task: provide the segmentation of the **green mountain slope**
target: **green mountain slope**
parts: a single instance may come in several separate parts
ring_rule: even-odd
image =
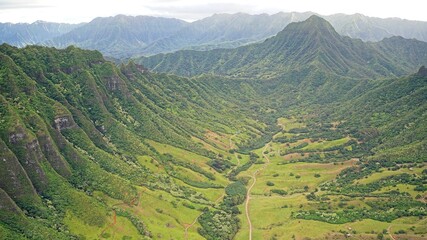
[[[30,238],[41,236],[57,239],[70,238],[82,232],[75,230],[75,224],[82,224],[98,235],[108,226],[108,213],[112,211],[107,203],[93,197],[93,193],[104,198],[122,202],[125,207],[138,200],[142,187],[165,191],[173,199],[182,199],[203,206],[209,206],[213,201],[205,197],[202,190],[206,188],[222,188],[227,182],[224,177],[216,178],[204,159],[217,158],[218,151],[215,147],[206,150],[201,143],[215,145],[215,140],[206,134],[232,134],[235,130],[259,139],[265,126],[243,115],[243,110],[237,110],[236,100],[232,100],[233,87],[227,92],[221,92],[216,89],[227,83],[210,83],[195,79],[191,80],[173,76],[151,74],[141,67],[132,63],[118,67],[104,60],[99,52],[84,51],[73,47],[62,50],[37,47],[16,48],[3,44],[0,49],[1,122],[0,126],[1,162],[1,226]],[[161,143],[168,144],[192,151],[195,156],[204,160],[193,166],[176,156],[164,155],[154,148]],[[144,224],[131,213],[121,212],[130,222],[129,228],[138,230],[142,235],[150,235]],[[162,165],[160,172],[153,172],[154,163],[141,162],[145,157]],[[31,220],[32,217],[41,218],[41,222]],[[187,176],[197,175],[199,179],[192,179]],[[189,210],[193,216],[199,210]]]
[[[137,61],[154,71],[175,73],[179,75],[190,76],[206,73],[246,78],[260,78],[264,79],[275,78],[294,72],[300,72],[300,74],[315,69],[336,75],[357,78],[393,76],[399,76],[416,70],[413,66],[419,66],[426,63],[426,43],[413,40],[396,39],[384,40],[378,43],[363,43],[362,41],[340,36],[329,23],[317,16],[313,16],[303,22],[290,24],[276,36],[268,39],[262,43],[250,45],[231,50],[222,49],[203,52],[193,51],[180,51],[169,54],[161,54],[146,58],[141,58]],[[407,65],[401,65],[405,61]]]
[[[98,239],[109,238],[130,239],[244,239],[250,233],[248,221],[252,221],[254,237],[282,238],[287,239],[293,236],[326,239],[345,236],[351,224],[355,238],[374,238],[378,235],[398,233],[405,238],[420,237],[425,233],[426,199],[426,150],[427,75],[424,66],[415,74],[395,79],[425,61],[425,43],[401,38],[391,38],[378,43],[366,43],[338,35],[329,23],[315,16],[304,22],[291,24],[277,36],[262,43],[225,51],[219,50],[208,52],[221,61],[230,56],[229,61],[214,66],[221,70],[212,70],[202,60],[193,62],[184,70],[205,73],[220,73],[225,76],[203,74],[190,78],[154,73],[133,62],[117,66],[105,60],[99,52],[69,47],[63,50],[33,46],[20,49],[3,44],[0,49],[0,239]],[[183,67],[183,61],[167,65]],[[301,225],[314,229],[307,232]]]
[[[234,14],[217,14],[207,18],[199,20],[189,24],[172,35],[163,39],[158,40],[145,48],[144,54],[149,55],[153,54],[170,52],[187,49],[190,50],[206,50],[220,48],[229,48],[236,47],[254,42],[261,41],[275,35],[282,30],[290,23],[303,21],[316,13],[308,12],[301,13],[295,12],[287,13],[281,12],[273,15],[262,14],[260,15],[252,15],[240,13]],[[369,17],[359,14],[350,15],[338,14],[324,16],[316,14],[330,22],[340,35],[360,39],[364,41],[377,41],[394,36],[400,36],[410,39],[414,38],[421,41],[427,41],[427,25],[423,22],[403,20],[401,19],[384,19]]]

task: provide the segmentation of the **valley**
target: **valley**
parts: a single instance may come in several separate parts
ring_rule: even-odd
[[[290,145],[273,142],[268,143],[265,147],[254,152],[263,156],[263,163],[256,164],[247,171],[240,173],[242,177],[249,176],[251,194],[241,212],[245,211],[246,217],[241,216],[242,230],[237,233],[236,239],[304,239],[304,237],[317,238],[323,236],[328,239],[342,239],[350,237],[356,239],[374,239],[390,226],[415,235],[415,229],[421,230],[425,223],[415,218],[407,218],[403,221],[399,220],[386,223],[369,219],[360,220],[356,222],[346,222],[339,224],[332,224],[325,222],[320,223],[316,221],[297,217],[293,215],[302,209],[319,209],[315,202],[318,201],[332,212],[336,212],[340,209],[353,209],[369,207],[362,198],[356,198],[329,192],[321,187],[326,183],[336,178],[342,170],[359,165],[359,159],[349,156],[333,162],[323,161],[309,161],[310,155],[315,154],[326,155],[332,152],[324,150],[339,147],[346,148],[345,143],[340,145],[337,141],[326,148],[318,148],[316,142],[309,143],[305,148],[308,152],[301,151],[296,154],[291,153],[294,146],[298,146],[299,142],[308,142],[309,139],[303,139]],[[411,192],[413,187],[408,185],[399,188],[407,193]],[[287,126],[292,126],[296,122],[290,121],[281,125],[285,130]],[[393,171],[390,176],[401,175],[401,170]],[[420,169],[410,171],[421,173],[422,169],[427,169],[424,164]],[[317,150],[314,154],[309,146],[313,146]],[[248,212],[249,211],[252,223],[249,223]],[[384,231],[393,236],[394,232]],[[247,207],[249,198],[251,207]],[[325,138],[321,142],[329,142]],[[288,131],[296,128],[289,127]],[[378,195],[378,199],[385,196]],[[376,196],[371,196],[372,201]]]
[[[200,51],[186,50],[129,60],[119,63],[108,61],[100,52],[69,46],[64,49],[35,46],[19,48],[6,44],[0,46],[0,239],[258,239],[406,239],[417,240],[427,238],[427,69],[427,42],[393,36],[378,42],[364,42],[339,35],[329,22],[317,16],[310,16],[305,21],[289,24],[275,36],[262,42],[231,49]]]

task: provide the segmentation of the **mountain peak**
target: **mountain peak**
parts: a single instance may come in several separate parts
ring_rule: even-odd
[[[297,25],[301,28],[311,28],[312,30],[317,29],[323,29],[335,32],[335,30],[331,24],[326,20],[323,18],[316,15],[311,15],[309,18],[304,21],[300,22],[296,22],[295,25]]]
[[[291,23],[282,30],[277,36],[284,35],[291,36],[297,34],[302,34],[305,36],[321,35],[325,36],[329,35],[338,36],[340,35],[338,34],[330,23],[324,19],[316,15],[312,15],[304,21]]]
[[[322,22],[327,22],[326,20],[319,16],[315,14],[312,15],[303,22],[313,22],[317,23]]]
[[[280,32],[276,35],[274,42],[298,42],[300,46],[302,42],[315,45],[319,45],[319,43],[322,45],[330,42],[341,41],[341,37],[335,30],[329,22],[322,18],[316,15],[313,15],[304,21],[291,23],[287,26]]]

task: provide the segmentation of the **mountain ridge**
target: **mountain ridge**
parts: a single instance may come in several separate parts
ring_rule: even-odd
[[[314,15],[305,21],[290,24],[275,36],[268,39],[261,43],[257,43],[233,49],[221,49],[206,51],[188,51],[184,50],[173,53],[163,54],[138,59],[138,62],[155,71],[174,73],[179,75],[190,76],[206,73],[248,78],[274,78],[300,68],[303,72],[312,67],[316,68],[320,64],[320,69],[326,69],[329,73],[356,78],[371,77],[400,76],[414,71],[421,65],[425,65],[427,60],[427,43],[419,41],[393,37],[377,43],[366,43],[359,40],[339,35],[327,21]]]
[[[115,15],[117,16],[104,18],[97,18],[77,29],[71,31],[55,38],[43,44],[64,48],[70,45],[75,45],[85,49],[98,50],[109,56],[113,56],[119,58],[125,58],[131,56],[152,42],[170,35],[183,26],[187,24],[185,21],[171,18],[165,18],[146,16],[139,16],[133,17],[122,15]]]
[[[100,50],[109,57],[118,58],[152,55],[159,53],[173,52],[179,50],[208,50],[222,48],[233,48],[262,41],[275,35],[291,22],[303,21],[313,14],[318,15],[328,20],[341,35],[376,42],[392,36],[402,36],[406,38],[415,38],[422,41],[427,41],[427,22],[414,21],[392,18],[383,19],[356,14],[351,15],[339,14],[324,16],[310,12],[280,12],[272,15],[264,14],[252,15],[244,13],[230,14],[216,14],[190,23],[179,20],[168,27],[161,24],[165,21],[171,22],[170,18],[157,17],[157,23],[150,23],[155,28],[146,28],[143,33],[137,30],[143,26],[143,19],[150,16],[133,16],[118,15],[114,17],[95,18],[95,22],[78,25],[74,28],[67,28],[53,34],[47,32],[42,36],[38,36],[37,23],[29,24],[23,32],[19,24],[0,24],[0,33],[3,25],[3,32],[0,36],[0,43],[4,42],[21,47],[30,44],[40,44],[64,48],[71,44],[84,48]],[[141,20],[135,23],[134,18]],[[81,36],[86,36],[85,40]],[[68,33],[73,30],[72,34]]]
[[[70,31],[83,25],[84,24],[77,24],[57,23],[41,21],[37,21],[31,24],[25,23],[19,23],[15,24],[9,23],[0,23],[0,44],[5,43],[16,46],[21,47],[28,45],[39,44],[45,41],[61,35]]]

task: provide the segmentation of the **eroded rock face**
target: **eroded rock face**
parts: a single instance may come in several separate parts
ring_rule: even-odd
[[[122,89],[121,88],[121,83],[120,79],[116,76],[115,76],[111,78],[107,81],[107,86],[108,90],[113,91]]]
[[[61,116],[63,117],[58,117],[54,119],[56,129],[60,131],[64,129],[66,129],[71,128],[75,126],[74,120],[69,116]]]
[[[37,139],[33,139],[35,140],[28,142],[25,146],[25,156],[22,162],[21,163],[29,175],[33,182],[33,184],[35,179],[39,184],[35,184],[38,191],[44,190],[47,185],[47,178],[40,164],[41,160],[42,162],[44,158],[43,152],[42,154],[39,143]]]
[[[418,72],[417,75],[423,77],[427,77],[427,68],[425,66],[421,66],[421,67]]]
[[[9,142],[13,144],[16,144],[22,140],[26,137],[25,133],[19,132],[14,132],[9,135]]]
[[[48,181],[43,169],[40,164],[45,158],[40,148],[40,145],[37,138],[32,138],[30,134],[23,128],[20,126],[14,131],[9,133],[9,142],[12,144],[11,149],[14,153],[31,181],[38,192],[42,192],[47,187]]]
[[[130,67],[124,68],[123,67],[122,72],[127,78],[131,79],[135,77],[136,77],[137,73],[141,73],[143,74],[148,71],[144,66],[136,64],[132,62],[127,65]]]
[[[34,188],[24,169],[23,168],[16,157],[3,141],[0,138],[0,189],[3,189],[13,200],[21,203],[36,202],[38,197]]]
[[[52,139],[51,138],[45,135],[44,136],[40,136],[38,137],[41,148],[42,151],[46,158],[57,173],[66,178],[71,176],[71,172],[66,162],[61,156],[60,154],[54,146]]]
[[[21,210],[19,208],[15,203],[4,190],[0,188],[0,210],[9,212],[13,214],[22,214]]]

